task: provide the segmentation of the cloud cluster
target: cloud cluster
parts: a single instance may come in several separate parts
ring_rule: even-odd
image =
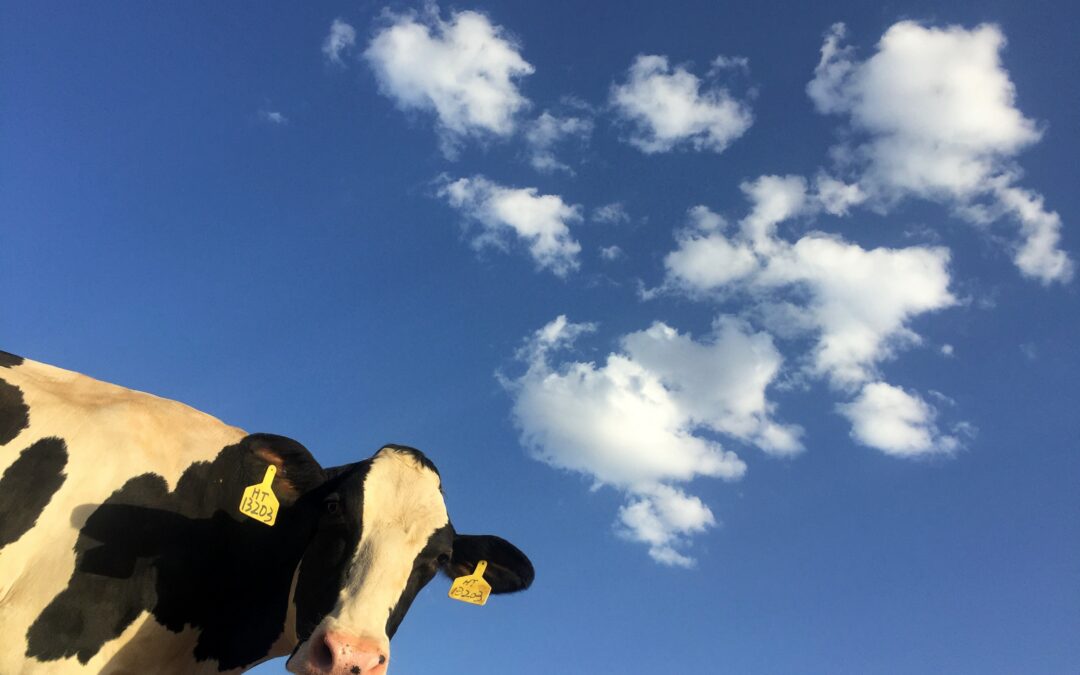
[[[748,104],[733,97],[725,88],[715,85],[703,88],[701,80],[682,66],[671,67],[666,56],[640,54],[629,68],[626,81],[611,87],[610,103],[621,119],[632,127],[628,141],[642,151],[650,154],[670,151],[682,145],[688,145],[696,150],[722,152],[730,143],[744,134],[752,124],[753,117]]]
[[[850,46],[843,46],[844,26],[836,23],[827,36],[808,93],[820,113],[847,115],[859,141],[834,153],[847,159],[859,174],[859,188],[884,206],[909,194],[946,203],[965,219],[986,223],[1007,215],[1020,222],[1020,237],[1014,248],[1014,261],[1023,274],[1045,283],[1067,281],[1072,275],[1072,262],[1059,247],[1061,223],[1056,213],[1046,211],[1040,195],[1014,186],[1021,173],[1011,158],[1041,138],[1041,130],[1015,106],[1015,88],[999,59],[1006,40],[997,26],[985,24],[969,30],[960,27],[930,28],[906,20],[889,27],[871,57],[861,62]]]
[[[806,180],[798,176],[764,176],[740,186],[753,205],[736,232],[728,233],[725,220],[702,206],[690,210],[691,227],[679,234],[677,248],[666,256],[667,289],[700,297],[716,294],[741,294],[750,300],[758,318],[778,334],[794,337],[808,332],[817,337],[807,369],[809,374],[826,378],[838,391],[862,393],[844,411],[856,428],[853,437],[862,444],[899,455],[889,433],[869,434],[877,415],[883,428],[919,429],[922,443],[908,442],[909,451],[952,450],[957,445],[934,430],[930,405],[878,380],[878,363],[893,356],[898,348],[921,341],[908,325],[914,317],[954,305],[956,300],[949,290],[948,250],[934,247],[878,248],[868,250],[829,234],[813,232],[791,243],[776,235],[776,226],[784,220],[828,209],[833,197],[809,190]]]
[[[824,215],[846,217],[859,205],[881,214],[908,197],[933,200],[973,223],[1016,222],[1011,254],[1021,273],[1046,284],[1070,280],[1074,265],[1061,247],[1061,217],[1046,208],[1041,194],[1021,186],[1016,157],[1042,137],[1041,128],[1018,109],[1014,85],[1000,59],[1005,40],[997,26],[931,28],[905,20],[888,29],[869,58],[858,58],[839,23],[827,33],[808,93],[817,111],[847,120],[841,143],[832,149],[833,171],[812,176],[766,175],[740,185],[750,205],[742,219],[731,222],[705,206],[694,206],[665,258],[663,285],[641,294],[647,299],[674,295],[738,305],[739,317],[719,316],[706,336],[692,336],[662,322],[622,336],[600,362],[568,356],[576,341],[597,328],[559,317],[536,332],[518,354],[524,373],[501,380],[513,397],[513,417],[525,446],[541,461],[622,491],[626,498],[615,523],[620,536],[647,545],[652,558],[665,565],[691,566],[690,539],[718,523],[705,502],[687,491],[687,483],[703,476],[737,481],[747,465],[720,441],[752,445],[773,456],[791,456],[803,450],[803,429],[778,420],[768,393],[782,375],[823,381],[840,400],[835,411],[850,422],[853,441],[895,457],[911,458],[954,453],[970,430],[963,424],[941,429],[937,407],[947,398],[930,391],[930,399],[885,381],[882,366],[923,339],[912,328],[915,319],[953,306],[949,249],[933,245],[869,248],[822,231],[786,238],[777,230],[782,223]],[[539,173],[575,173],[559,156],[571,142],[588,141],[600,111],[577,99],[562,99],[563,108],[523,118],[531,103],[517,88],[533,70],[512,38],[480,12],[454,11],[445,19],[433,3],[420,13],[388,14],[363,53],[384,93],[403,110],[433,114],[444,154],[451,159],[466,140],[516,137],[528,162]],[[648,155],[683,149],[720,153],[749,130],[754,120],[749,95],[734,96],[720,79],[749,73],[746,57],[717,57],[703,75],[660,55],[639,55],[607,91],[607,108],[627,142]],[[570,230],[584,221],[585,208],[534,188],[510,187],[478,176],[438,179],[437,195],[463,216],[475,247],[526,248],[539,269],[564,277],[579,268],[582,248]],[[355,43],[355,30],[336,19],[322,49],[328,61],[338,64]],[[621,201],[589,210],[591,222],[621,225],[630,219]],[[617,244],[597,249],[597,259],[610,262],[627,256]],[[785,363],[776,342],[792,352]]]
[[[513,414],[524,443],[538,459],[553,466],[584,474],[599,484],[615,486],[627,493],[629,502],[620,513],[620,530],[629,538],[649,544],[652,557],[667,564],[690,565],[691,559],[678,551],[688,535],[713,525],[713,514],[698,500],[671,485],[705,476],[736,480],[746,471],[745,463],[713,438],[718,433],[744,440],[772,454],[790,454],[801,450],[801,428],[776,422],[765,391],[777,375],[783,360],[768,334],[753,332],[746,323],[728,318],[717,320],[709,337],[700,341],[659,322],[646,329],[622,337],[618,350],[607,355],[604,364],[556,360],[557,353],[570,347],[578,337],[595,329],[591,324],[573,324],[562,315],[535,333],[519,354],[527,371],[515,380],[503,380],[515,397]]]
[[[566,204],[558,195],[541,195],[536,188],[511,188],[497,184],[480,175],[453,181],[446,178],[441,180],[437,194],[465,216],[468,222],[479,226],[479,231],[473,238],[473,245],[478,248],[492,246],[505,250],[511,237],[524,241],[538,268],[549,270],[558,276],[564,276],[579,266],[578,256],[582,247],[570,234],[569,225],[583,220],[580,206]]]
[[[535,70],[521,55],[518,46],[501,27],[493,25],[485,15],[472,11],[453,12],[448,20],[441,18],[437,7],[431,4],[423,14],[408,13],[388,16],[388,22],[373,37],[364,54],[377,77],[381,91],[402,109],[435,113],[439,127],[442,149],[447,156],[454,156],[463,139],[490,136],[508,137],[515,131],[517,114],[529,106],[529,102],[518,90],[516,81]]]

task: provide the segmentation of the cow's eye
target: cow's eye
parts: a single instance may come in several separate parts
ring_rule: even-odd
[[[324,503],[324,508],[328,514],[335,514],[339,512],[340,508],[340,498],[335,496],[327,499]]]
[[[450,560],[450,555],[446,553],[442,553],[437,558],[437,563],[439,566],[443,566],[447,564]]]

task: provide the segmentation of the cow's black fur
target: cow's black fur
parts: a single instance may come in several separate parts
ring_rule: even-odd
[[[162,477],[149,472],[130,480],[90,513],[76,544],[76,568],[67,586],[43,611],[28,631],[26,655],[45,662],[75,656],[85,664],[109,641],[117,637],[146,609],[158,622],[176,633],[190,626],[200,632],[194,654],[196,660],[217,659],[222,670],[250,664],[264,657],[283,630],[293,573],[320,518],[319,496],[304,488],[323,486],[321,470],[308,453],[305,463],[293,458],[279,469],[278,480],[295,480],[306,472],[315,478],[313,486],[296,485],[302,496],[290,504],[283,501],[276,525],[271,528],[240,515],[237,510],[245,486],[261,482],[267,464],[255,450],[267,450],[267,438],[296,456],[298,443],[280,437],[252,436],[221,450],[213,462],[198,462],[187,468],[171,492]]]
[[[66,445],[62,439],[51,437],[39,440],[22,451],[19,456],[4,472],[0,480],[0,549],[16,541],[32,528],[43,511],[66,478],[64,471],[68,458]]]
[[[0,367],[6,367],[8,368],[20,365],[24,362],[23,358],[19,356],[0,350]]]
[[[0,446],[7,445],[29,426],[29,409],[25,402],[22,391],[16,386],[0,378]]]

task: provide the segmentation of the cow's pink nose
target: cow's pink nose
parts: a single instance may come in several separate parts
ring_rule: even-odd
[[[343,632],[327,631],[313,647],[311,655],[311,663],[315,668],[317,673],[329,675],[385,675],[388,662],[388,654],[377,641],[366,638],[359,638]]]

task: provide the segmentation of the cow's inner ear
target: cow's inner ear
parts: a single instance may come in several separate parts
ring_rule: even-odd
[[[242,443],[248,451],[248,461],[252,465],[250,469],[253,474],[258,474],[253,482],[260,480],[267,464],[273,464],[277,470],[273,483],[274,493],[283,506],[293,505],[300,496],[324,483],[327,479],[323,469],[305,447],[296,441],[286,437],[269,434],[253,434],[244,438]]]
[[[444,571],[451,578],[472,574],[478,561],[486,560],[488,565],[483,578],[491,585],[493,594],[509,593],[527,589],[534,579],[534,569],[527,556],[512,544],[496,536],[488,535],[471,535],[455,534],[451,561],[445,566]]]

